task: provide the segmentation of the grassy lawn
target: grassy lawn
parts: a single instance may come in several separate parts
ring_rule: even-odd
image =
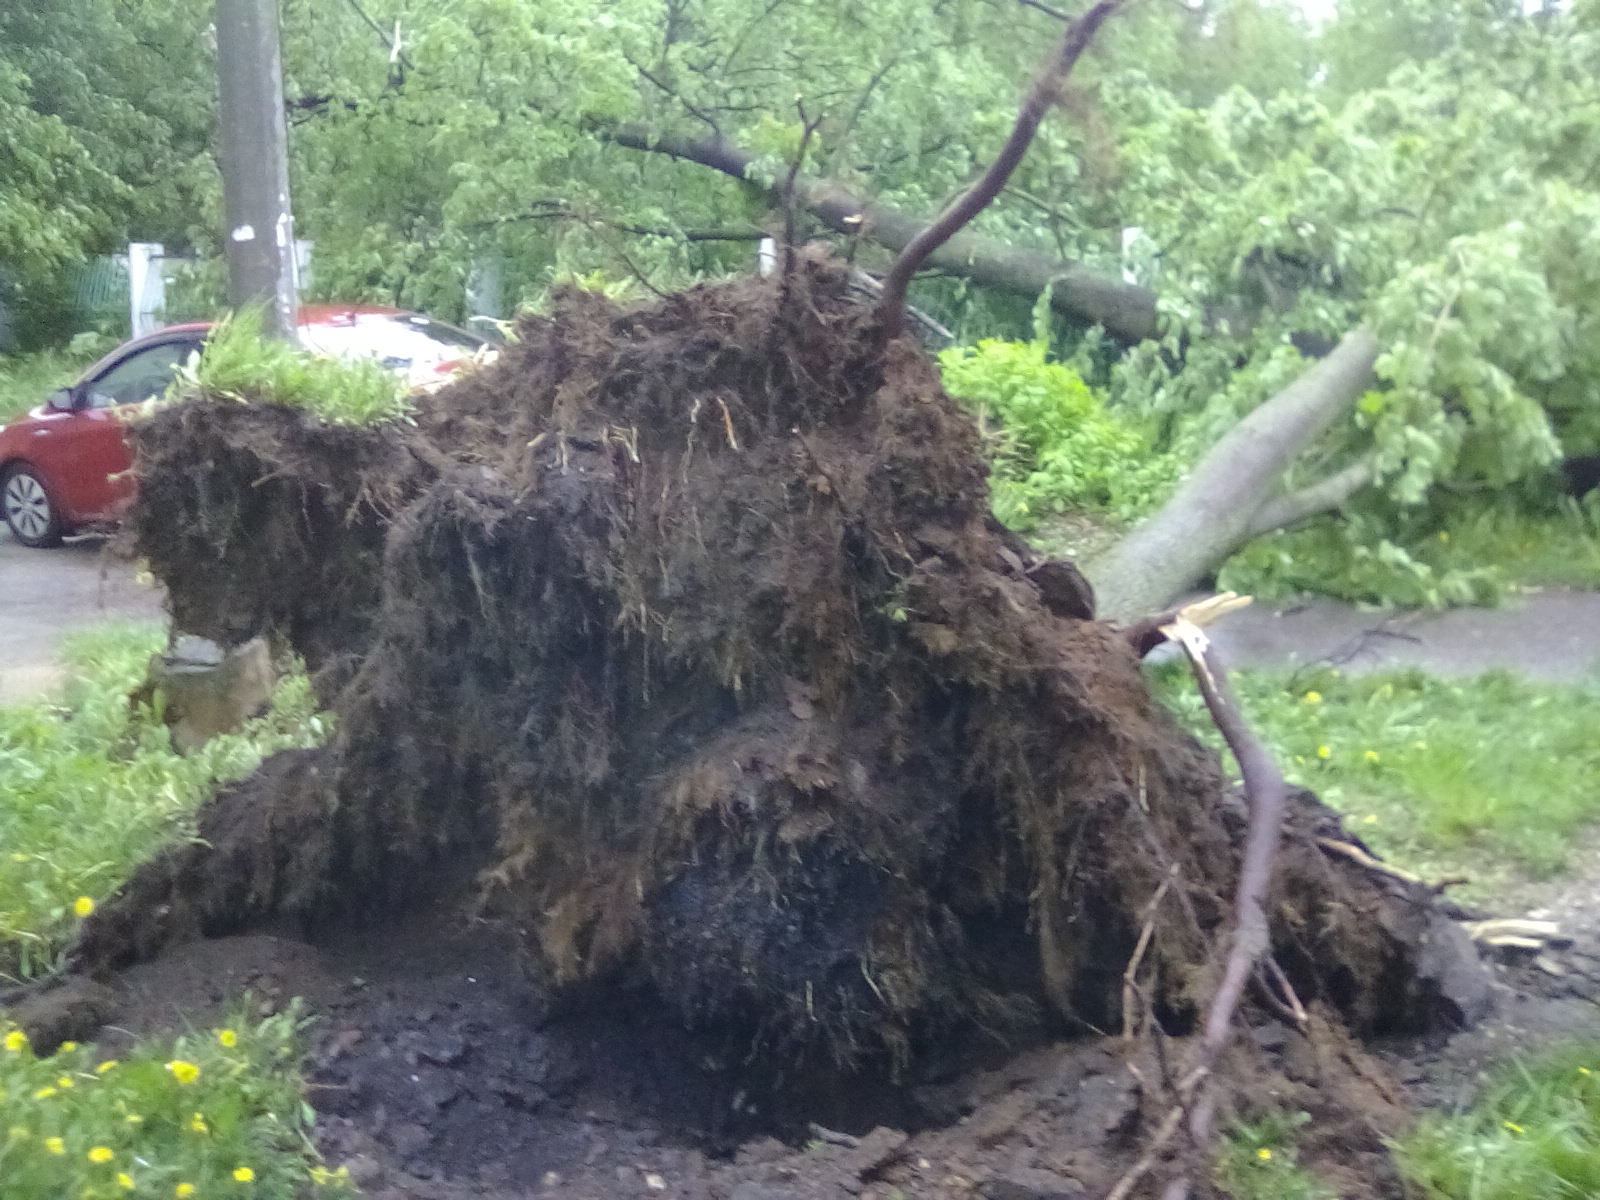
[[[1545,878],[1568,867],[1573,835],[1600,817],[1600,679],[1580,686],[1540,685],[1497,673],[1470,680],[1442,680],[1414,671],[1356,677],[1325,670],[1299,673],[1237,671],[1233,677],[1246,713],[1294,782],[1307,786],[1344,815],[1349,828],[1387,859],[1429,878],[1465,873],[1473,881],[1463,892],[1485,897],[1510,878]],[[1185,666],[1162,667],[1157,689],[1186,725],[1212,744],[1220,745]]]
[[[1537,1197],[1600,1197],[1600,1045],[1579,1045],[1543,1053],[1501,1071],[1470,1110],[1444,1116],[1426,1116],[1416,1131],[1396,1147],[1403,1173],[1427,1200],[1527,1200]]]
[[[156,627],[109,627],[72,639],[66,655],[72,676],[63,705],[41,703],[0,707],[0,888],[0,976],[37,974],[53,966],[78,917],[122,882],[132,868],[166,840],[189,835],[191,814],[219,782],[244,776],[270,751],[320,741],[326,718],[315,714],[305,676],[291,674],[280,686],[272,712],[242,732],[215,739],[192,756],[173,752],[165,728],[148,709],[134,711],[126,697],[141,681],[150,655],[163,645],[164,635]]]
[[[308,1140],[311,1118],[299,1069],[303,1023],[296,1009],[261,1019],[244,1009],[217,1029],[142,1042],[120,1061],[101,1061],[89,1048],[66,1044],[51,1056],[38,1056],[22,1031],[0,1018],[0,1193],[8,1200],[249,1196],[288,1200],[351,1190],[347,1176],[324,1167]],[[70,643],[67,656],[73,677],[63,702],[0,707],[0,936],[0,982],[51,969],[77,923],[160,844],[192,834],[191,815],[219,782],[240,777],[276,748],[315,744],[326,732],[326,718],[315,714],[305,676],[291,674],[280,686],[271,711],[239,733],[218,738],[187,758],[173,752],[157,715],[131,707],[126,696],[142,679],[149,656],[165,642],[155,627],[112,627],[81,635]]]

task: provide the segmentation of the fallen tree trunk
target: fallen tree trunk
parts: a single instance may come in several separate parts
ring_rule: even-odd
[[[1287,496],[1274,496],[1274,487],[1297,457],[1371,386],[1380,345],[1371,333],[1359,329],[1345,336],[1333,352],[1234,426],[1204,457],[1170,501],[1090,567],[1089,574],[1097,592],[1101,616],[1126,620],[1164,608],[1254,537],[1339,506],[1372,478],[1372,462],[1364,459],[1321,482]]]

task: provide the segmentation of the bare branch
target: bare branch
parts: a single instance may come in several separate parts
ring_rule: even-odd
[[[997,197],[1031,145],[1041,121],[1104,21],[1120,8],[1124,0],[1100,0],[1081,17],[1071,23],[1052,63],[1038,76],[1024,101],[1010,135],[992,165],[962,196],[902,250],[885,281],[884,294],[878,311],[885,336],[891,338],[903,331],[905,295],[911,278],[928,257],[975,217]]]

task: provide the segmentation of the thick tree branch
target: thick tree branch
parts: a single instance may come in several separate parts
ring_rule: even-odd
[[[1073,321],[1102,325],[1114,338],[1131,343],[1154,338],[1160,333],[1154,292],[1039,250],[1021,249],[962,230],[932,253],[925,264],[951,271],[983,285],[1035,297],[1051,286],[1054,306]],[[924,227],[925,221],[890,207],[874,203],[833,181],[800,174],[795,181],[795,202],[832,230],[846,235],[867,237],[893,250],[903,250]],[[712,169],[746,182],[758,156],[723,138],[660,133],[636,124],[598,126],[596,134],[622,147],[665,155]],[[776,199],[779,186],[768,187]]]
[[[1157,512],[1092,565],[1088,573],[1099,600],[1099,612],[1112,619],[1127,619],[1164,608],[1251,538],[1254,518],[1283,474],[1301,452],[1354,404],[1370,385],[1379,349],[1375,336],[1363,329],[1347,334],[1332,352],[1239,422],[1208,451],[1173,497]]]
[[[1124,0],[1101,0],[1070,25],[1052,62],[1040,73],[1025,98],[1008,138],[992,164],[977,181],[930,225],[919,232],[901,252],[884,282],[884,292],[877,311],[886,337],[896,337],[903,329],[905,295],[911,278],[927,259],[988,206],[999,194],[1027,152],[1047,111],[1059,99],[1060,90],[1103,23],[1121,6]]]
[[[1369,454],[1319,482],[1290,493],[1269,500],[1257,510],[1246,531],[1250,538],[1297,524],[1311,517],[1337,509],[1354,495],[1372,483],[1375,473],[1376,454]]]

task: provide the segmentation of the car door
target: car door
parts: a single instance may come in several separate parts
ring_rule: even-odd
[[[48,411],[40,422],[30,446],[30,457],[52,479],[63,506],[75,523],[114,518],[132,499],[134,487],[130,473],[132,451],[118,410],[161,396],[173,380],[174,372],[202,343],[192,336],[141,345],[79,384],[74,388],[75,406],[69,411]]]

